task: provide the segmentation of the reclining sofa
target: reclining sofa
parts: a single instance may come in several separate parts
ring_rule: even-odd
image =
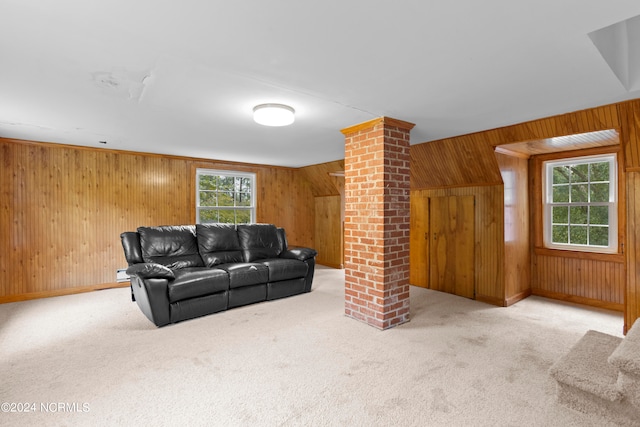
[[[179,226],[139,227],[136,232],[125,232],[120,235],[128,266],[127,273],[130,277],[132,297],[144,314],[158,327],[244,305],[286,297],[310,291],[314,274],[316,251],[310,248],[288,247],[284,229],[271,224],[199,224]]]

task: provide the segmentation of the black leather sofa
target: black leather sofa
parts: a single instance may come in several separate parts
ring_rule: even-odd
[[[158,327],[248,304],[286,297],[310,291],[314,274],[316,250],[310,248],[288,247],[285,231],[271,224],[199,224],[179,226],[139,227],[136,232],[125,232],[120,235],[131,281],[132,300],[136,301],[142,312]]]

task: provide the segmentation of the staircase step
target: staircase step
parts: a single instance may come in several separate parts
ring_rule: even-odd
[[[631,404],[640,409],[640,322],[636,322],[629,331],[624,339],[608,359],[609,363],[619,370],[618,387]]]
[[[608,358],[622,342],[621,338],[590,330],[572,347],[568,353],[559,360],[550,368],[549,373],[559,384],[563,384],[594,395],[606,401],[615,402],[622,400],[622,394],[617,387],[618,371],[615,366],[608,363]]]
[[[620,370],[636,376],[640,376],[640,323],[636,322],[639,325],[635,325],[630,329],[622,343],[613,353],[609,358],[609,362],[615,366]]]

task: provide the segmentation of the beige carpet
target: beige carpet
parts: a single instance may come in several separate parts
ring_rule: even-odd
[[[129,299],[129,289],[115,289],[62,297],[0,305],[0,402],[14,403],[13,410],[28,403],[35,413],[0,413],[0,425],[25,426],[149,425],[392,426],[607,426],[606,422],[557,405],[555,384],[546,371],[590,329],[622,337],[622,315],[533,297],[505,309],[442,293],[411,287],[411,322],[384,332],[343,316],[343,271],[319,267],[311,293],[280,300],[248,306],[157,329]]]

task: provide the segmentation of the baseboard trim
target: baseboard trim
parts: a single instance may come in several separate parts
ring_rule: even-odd
[[[0,296],[0,304],[16,302],[37,299],[61,296],[107,289],[129,287],[131,283],[127,282],[109,283],[87,286],[76,287],[46,291],[35,292],[23,294],[4,296]]]
[[[344,265],[342,264],[337,264],[321,261],[323,260],[316,260],[317,264],[332,268],[339,269],[344,269]]]
[[[507,307],[512,305],[530,296],[531,296],[532,292],[531,289],[526,289],[526,290],[512,296],[506,299],[506,305]]]
[[[505,307],[505,301],[502,299],[494,297],[487,296],[476,294],[475,299],[475,300],[493,305],[501,307]]]
[[[624,304],[604,301],[583,297],[553,292],[541,289],[532,288],[531,293],[533,295],[574,303],[596,307],[615,311],[624,312]]]

